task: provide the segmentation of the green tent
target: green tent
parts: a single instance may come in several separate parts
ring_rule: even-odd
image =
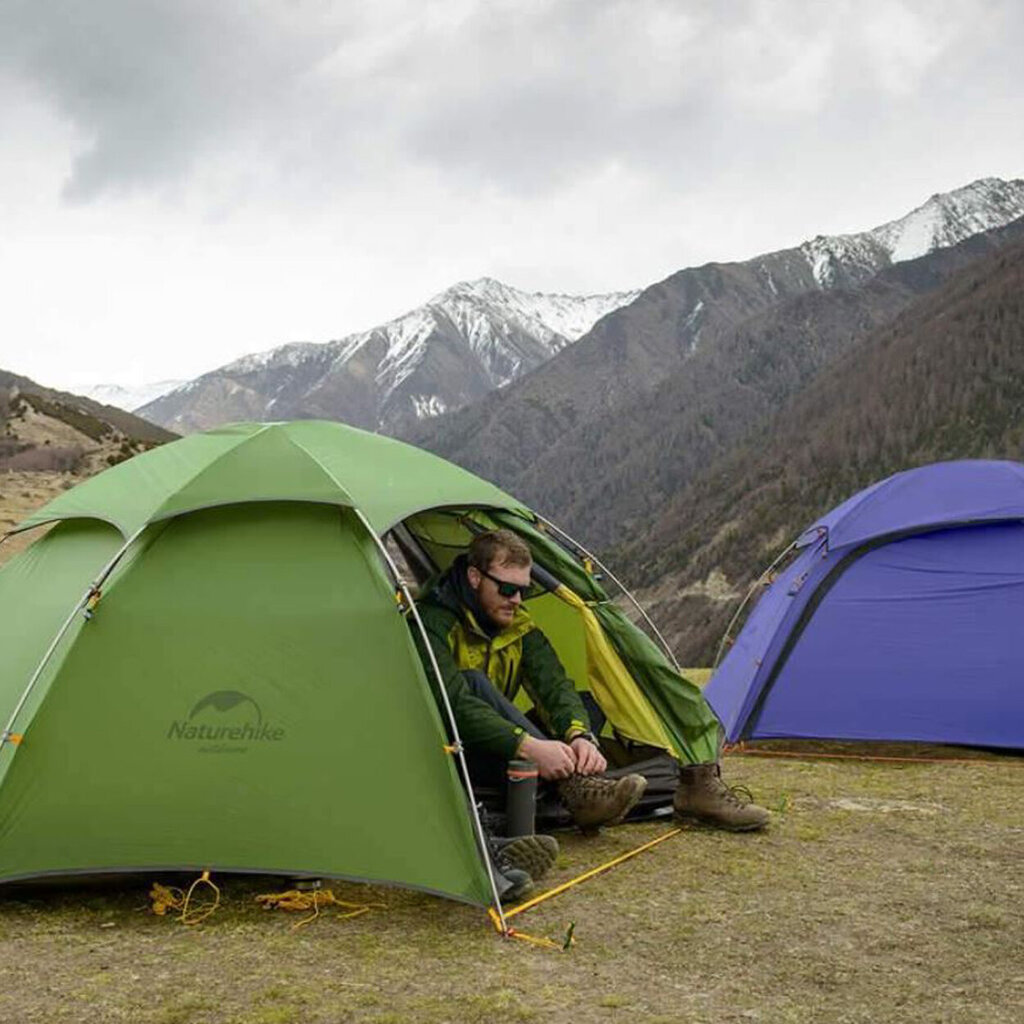
[[[16,532],[50,526],[0,574],[0,882],[46,876],[168,870],[206,870],[347,878],[412,887],[481,905],[497,903],[454,722],[417,656],[411,631],[419,625],[403,576],[421,581],[444,568],[478,530],[501,524],[515,529],[530,542],[544,583],[531,607],[581,687],[590,689],[609,717],[608,730],[639,749],[660,748],[687,762],[715,758],[719,726],[699,693],[605,595],[585,554],[506,493],[449,463],[402,443],[335,423],[237,424],[189,437],[138,456],[66,492],[19,525]]]

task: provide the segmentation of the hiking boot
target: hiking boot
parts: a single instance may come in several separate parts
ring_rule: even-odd
[[[571,814],[575,825],[585,831],[595,830],[602,825],[614,825],[620,823],[641,798],[647,786],[647,781],[642,775],[632,774],[614,780],[595,775],[583,775],[575,774],[557,784],[558,798]]]
[[[693,820],[732,831],[750,831],[764,828],[770,822],[770,813],[754,803],[751,794],[743,787],[729,787],[721,779],[721,768],[717,762],[684,766],[680,770],[680,781],[673,798],[673,807],[677,817],[684,820]]]
[[[534,885],[533,880],[527,872],[512,867],[495,872],[495,880],[497,884],[499,897],[502,904],[514,904],[520,902],[532,892]]]
[[[555,862],[559,852],[558,841],[551,835],[528,835],[519,837],[506,838],[494,837],[490,842],[494,862],[499,871],[507,874],[509,869],[525,872],[535,881],[543,877]]]

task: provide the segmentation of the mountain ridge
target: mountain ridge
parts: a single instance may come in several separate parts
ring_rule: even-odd
[[[183,385],[137,410],[153,421],[185,430],[205,428],[228,419],[272,419],[319,416],[340,419],[365,428],[392,431],[398,424],[432,416],[460,406],[505,385],[571,343],[606,312],[635,297],[634,291],[587,296],[526,292],[489,278],[457,283],[416,308],[380,326],[325,343],[295,342],[243,357]]]
[[[638,436],[657,449],[659,436],[683,410],[662,401],[663,423],[651,422],[653,396],[673,385],[685,389],[692,362],[715,361],[714,350],[723,339],[742,357],[737,334],[786,303],[858,289],[886,270],[916,263],[907,259],[892,263],[882,244],[898,245],[912,226],[919,246],[928,222],[928,237],[943,241],[971,231],[979,223],[997,222],[1024,207],[1024,181],[985,179],[928,201],[904,217],[858,235],[834,236],[818,247],[831,255],[830,273],[816,276],[813,255],[797,246],[738,263],[686,268],[644,290],[635,301],[606,315],[584,338],[487,400],[434,421],[412,425],[402,436],[489,478],[596,543],[612,543],[616,531],[627,524],[613,514],[608,522],[585,512],[590,482],[607,475],[629,478],[629,453],[615,444],[615,434]],[[800,335],[806,308],[797,304],[791,326]],[[706,378],[707,395],[695,397],[709,406],[719,384]],[[717,362],[726,382],[733,369],[723,355]],[[774,331],[780,345],[784,345],[788,327],[783,322]],[[771,349],[759,344],[759,358],[771,359]],[[851,321],[835,327],[849,334],[857,325]],[[952,209],[956,216],[944,222],[936,215]],[[649,424],[646,430],[633,429],[633,420]],[[729,417],[720,409],[716,419],[723,424]],[[941,246],[934,253],[956,247]]]

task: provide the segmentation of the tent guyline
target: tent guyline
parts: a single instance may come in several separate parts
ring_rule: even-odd
[[[489,910],[489,915],[496,930],[505,937],[519,939],[554,950],[568,951],[574,941],[575,924],[571,923],[564,939],[560,944],[546,937],[538,937],[523,933],[507,924],[507,920],[519,915],[566,892],[577,885],[594,878],[681,833],[683,829],[676,827],[664,834],[646,842],[608,861],[505,911],[503,917],[496,914],[493,908]]]
[[[715,670],[721,662],[724,654],[733,643],[732,633],[736,625],[753,596],[764,586],[772,582],[777,569],[784,561],[798,546],[798,541],[794,541],[782,552],[772,562],[750,586],[730,620],[723,634],[717,649],[712,669]]]

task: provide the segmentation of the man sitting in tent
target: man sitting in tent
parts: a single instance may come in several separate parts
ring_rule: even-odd
[[[466,555],[460,555],[418,607],[450,700],[473,777],[486,784],[502,784],[508,760],[520,758],[536,762],[541,778],[556,783],[559,798],[581,828],[619,823],[642,796],[647,782],[637,774],[614,780],[601,777],[607,766],[581,700],[551,645],[521,603],[530,588],[532,557],[528,546],[512,531],[501,529],[475,536]],[[745,831],[764,827],[770,819],[767,810],[739,800],[721,780],[718,764],[684,765],[673,804],[678,815],[729,829]],[[520,686],[526,690],[544,727],[539,728],[512,703]]]
[[[499,530],[475,536],[466,555],[460,555],[420,606],[420,613],[449,696],[473,778],[484,784],[502,785],[509,760],[519,758],[535,762],[541,778],[556,783],[560,799],[581,828],[589,829],[621,821],[642,795],[647,782],[638,774],[615,780],[601,778],[607,764],[591,731],[585,707],[550,643],[521,604],[531,585],[531,553],[525,543],[511,531]],[[545,729],[540,728],[512,703],[521,685],[527,692]]]

